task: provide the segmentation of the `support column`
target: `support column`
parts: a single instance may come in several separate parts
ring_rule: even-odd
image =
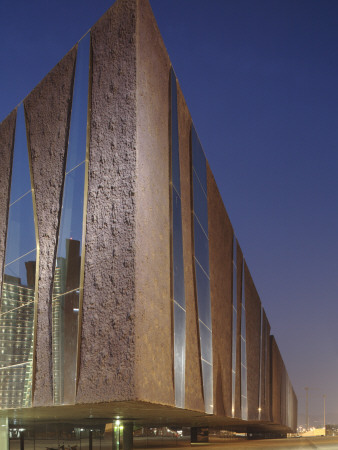
[[[2,417],[0,419],[0,446],[1,450],[9,450],[9,442],[8,423],[8,418]]]
[[[133,448],[133,423],[124,423],[123,426],[123,450],[132,450]]]
[[[93,433],[91,429],[89,432],[89,450],[93,450],[93,446],[92,442],[93,440],[92,436],[93,438]]]
[[[20,450],[24,450],[24,433],[22,432],[20,432]]]

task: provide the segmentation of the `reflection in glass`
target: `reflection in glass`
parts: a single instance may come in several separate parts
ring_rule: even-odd
[[[212,362],[212,337],[211,330],[204,325],[200,320],[199,322],[200,341],[201,349],[201,358],[211,364]]]
[[[184,272],[183,247],[182,226],[182,217],[180,191],[179,141],[178,128],[177,94],[176,77],[172,67],[170,74],[171,110],[171,164],[172,186],[171,192],[172,196],[172,247],[173,269],[174,330],[174,369],[175,391],[175,403],[177,407],[184,408],[185,402],[185,376],[186,326],[185,295]]]
[[[259,391],[258,412],[258,420],[261,420],[262,406],[262,389],[263,369],[263,309],[261,306],[260,311],[260,343],[259,364]]]
[[[31,191],[26,195],[20,198],[21,199],[10,205],[8,223],[8,228],[6,250],[6,256],[5,265],[9,264],[20,257],[35,249],[36,248],[35,233],[34,218],[32,198],[32,193]]]
[[[171,81],[171,153],[172,175],[172,183],[180,197],[180,176],[179,153],[179,147],[178,124],[177,99],[177,95],[176,78],[175,74],[172,68],[171,69],[170,77]]]
[[[31,406],[32,386],[33,352],[36,261],[36,240],[28,152],[24,112],[24,107],[20,104],[17,114],[11,184],[11,189],[5,258],[5,263],[1,297],[0,325],[0,409],[27,407]]]
[[[245,281],[244,264],[243,260],[242,269],[242,284],[241,319],[241,414],[243,420],[248,420],[248,415],[247,392],[247,368],[246,345],[246,320],[245,297]]]
[[[84,198],[83,198],[85,175],[85,164],[84,162],[77,167],[77,168],[66,174],[64,189],[64,193],[62,209],[58,247],[58,251],[57,253],[59,257],[65,257],[65,253],[67,248],[66,241],[70,239],[78,241],[80,246],[82,241],[83,204]]]
[[[195,171],[193,171],[193,182],[194,200],[195,198],[194,207],[195,214],[198,218],[198,220],[207,236],[208,234],[208,217],[207,200],[206,195],[197,176]]]
[[[194,246],[195,278],[198,308],[199,326],[201,357],[205,410],[208,414],[213,412],[213,377],[212,354],[212,330],[211,311],[210,290],[209,267],[208,215],[207,192],[206,158],[193,125],[191,129],[193,187],[194,235]]]
[[[87,122],[88,100],[88,87],[89,75],[90,53],[90,33],[87,33],[78,44],[78,47],[76,63],[76,69],[74,83],[72,103],[71,122],[71,126],[69,134],[69,141],[67,153],[67,161],[66,172],[70,171],[84,160],[86,155]]]
[[[181,201],[175,189],[173,189],[173,264],[174,274],[173,278],[174,290],[174,298],[177,303],[183,308],[185,308],[184,274],[183,250],[182,233],[181,203]]]
[[[213,414],[213,385],[212,381],[213,375],[213,368],[211,364],[203,360],[202,361],[202,369],[203,385],[203,389],[205,408],[205,412],[209,414]]]
[[[31,184],[29,167],[29,163],[26,130],[24,110],[23,103],[17,108],[17,113],[15,135],[15,149],[13,157],[11,190],[10,195],[10,205],[16,201],[31,190]]]
[[[198,308],[199,320],[203,322],[207,327],[211,329],[212,325],[211,320],[210,297],[210,282],[208,277],[197,261],[195,259],[195,266],[196,284],[197,292]]]
[[[201,266],[208,275],[209,273],[209,241],[207,236],[201,227],[195,216],[194,218],[194,228],[195,250],[195,257],[198,261]]]
[[[80,287],[82,249],[85,181],[87,166],[86,162],[87,148],[86,140],[87,136],[88,92],[90,47],[90,35],[88,34],[79,42],[77,55],[73,94],[69,139],[60,224],[56,264],[54,275],[52,306],[52,329],[53,369],[53,395],[55,404],[68,404],[74,402],[76,389],[78,332],[79,327]]]
[[[174,333],[174,363],[175,385],[175,398],[177,402],[176,406],[184,408],[185,377],[185,320],[186,314],[184,309],[174,302],[174,326],[175,324]]]
[[[203,149],[196,132],[196,131],[193,125],[191,129],[192,153],[192,158],[193,168],[197,175],[201,184],[201,185],[207,195],[207,185],[206,164],[206,160],[205,155]]]
[[[232,417],[235,417],[235,405],[236,383],[236,371],[237,349],[237,241],[234,234],[233,236],[233,246],[232,269],[232,305],[233,309],[232,322]]]
[[[64,402],[71,401],[74,395],[74,386],[76,370],[76,359],[75,357],[77,349],[78,324],[79,304],[79,289],[64,295],[55,296],[52,303],[53,325],[54,325],[53,354],[55,383],[59,383],[55,390],[55,394],[59,394],[59,397],[54,396],[54,401],[59,403]],[[57,270],[55,279],[62,276]]]

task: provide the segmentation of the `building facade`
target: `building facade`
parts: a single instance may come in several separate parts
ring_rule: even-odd
[[[129,447],[132,426],[219,427],[238,431],[286,433],[296,428],[297,401],[267,318],[226,211],[147,0],[117,0],[108,11],[24,100],[0,125],[1,176],[0,181],[0,264],[1,286],[0,337],[0,414],[4,423],[3,443],[11,436],[11,448],[41,434],[41,423],[75,438],[82,429],[94,449],[95,429],[100,433],[110,423],[123,422],[124,447]],[[120,442],[112,430],[112,442]]]

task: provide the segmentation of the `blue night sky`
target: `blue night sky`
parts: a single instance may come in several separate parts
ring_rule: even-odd
[[[150,0],[154,12],[201,141],[272,327],[299,400],[300,423],[304,423],[305,397],[304,386],[310,386],[310,413],[318,425],[322,423],[322,395],[327,394],[327,422],[338,422],[338,180],[338,2],[334,0]],[[2,63],[0,74],[0,122],[20,102],[106,10],[112,2],[107,0],[32,0],[0,0],[0,59]]]

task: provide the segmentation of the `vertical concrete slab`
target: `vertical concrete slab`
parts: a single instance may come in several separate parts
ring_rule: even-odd
[[[185,408],[204,412],[203,388],[201,370],[201,364],[199,344],[197,301],[194,279],[194,262],[192,228],[192,191],[191,168],[190,133],[192,120],[181,90],[178,85],[178,113],[180,156],[181,197],[182,213],[183,251],[184,263],[185,295],[186,303],[186,358],[185,401]]]
[[[248,407],[248,420],[258,420],[260,369],[260,347],[261,315],[261,303],[250,273],[245,263],[245,285],[246,329],[247,370],[247,385]]]
[[[208,211],[209,217],[209,249],[210,271],[211,300],[213,347],[213,373],[214,395],[214,414],[224,416],[226,415],[231,417],[232,413],[232,303],[232,242],[233,230],[215,181],[208,164],[207,165]]]
[[[134,335],[135,313],[134,305],[135,281],[134,265],[135,249],[135,200],[136,158],[136,0],[118,0],[93,27],[91,32],[93,59],[89,169],[87,215],[85,249],[85,267],[80,370],[77,397],[79,403],[104,401],[127,400],[134,397],[134,376],[135,346]]]
[[[135,371],[137,399],[171,405],[175,405],[173,371],[173,345],[171,283],[170,212],[169,135],[169,80],[170,62],[151,9],[148,0],[138,0],[137,5],[137,160],[136,176],[137,180],[136,199],[136,357]]]
[[[65,158],[67,147],[76,51],[74,47],[43,80],[24,101],[31,155],[33,180],[38,226],[40,251],[38,297],[37,326],[37,336],[35,354],[36,363],[35,386],[33,394],[34,406],[52,405],[52,324],[51,301],[53,281],[53,271],[55,262],[65,165]]]
[[[0,209],[2,212],[0,215],[0,287],[2,282],[6,244],[7,228],[8,215],[10,192],[11,168],[13,156],[14,140],[16,116],[16,110],[13,110],[0,125]]]

